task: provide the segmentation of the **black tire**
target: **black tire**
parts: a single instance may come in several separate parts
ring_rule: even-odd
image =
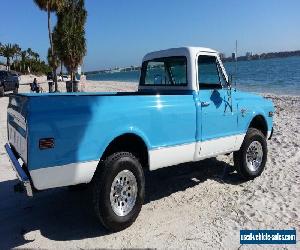
[[[130,226],[136,219],[141,209],[144,200],[145,188],[145,183],[143,170],[141,164],[135,156],[128,152],[119,152],[111,155],[102,163],[98,167],[95,173],[92,190],[93,194],[93,204],[96,215],[105,228],[111,231],[120,231]],[[110,199],[112,185],[118,174],[125,170],[129,170],[135,177],[137,189],[135,202],[131,210],[123,216],[119,216],[114,211]],[[122,188],[121,194],[123,192]]]
[[[2,86],[0,86],[0,97],[3,97],[4,95],[4,87]]]
[[[239,151],[234,152],[233,156],[235,168],[240,176],[244,179],[247,180],[253,179],[261,174],[264,170],[267,159],[267,144],[266,139],[262,132],[257,129],[253,128],[249,128]],[[257,142],[261,145],[262,153],[261,161],[260,165],[253,169],[254,168],[251,169],[247,163],[247,151],[249,147],[252,142]]]

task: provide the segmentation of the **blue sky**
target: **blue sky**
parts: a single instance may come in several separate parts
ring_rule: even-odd
[[[210,47],[223,52],[228,56],[234,51],[235,42],[237,38],[239,45],[239,53],[244,54],[247,50],[255,53],[294,50],[300,49],[300,0],[253,0],[249,1],[231,0],[208,0],[204,1],[196,0],[103,0],[86,0],[86,6],[88,13],[86,28],[87,54],[84,60],[84,70],[93,70],[116,66],[139,65],[144,54],[153,50],[189,45]],[[1,13],[0,42],[4,43],[9,42],[20,44],[22,48],[30,47],[41,55],[44,60],[49,44],[47,30],[47,20],[46,13],[39,10],[31,0],[1,0]],[[56,23],[54,17],[52,24]]]

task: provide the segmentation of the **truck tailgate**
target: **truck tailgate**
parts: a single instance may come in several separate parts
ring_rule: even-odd
[[[26,120],[27,114],[27,97],[19,95],[12,95],[10,98],[8,107],[7,118],[8,141],[19,157],[27,164],[27,124]]]

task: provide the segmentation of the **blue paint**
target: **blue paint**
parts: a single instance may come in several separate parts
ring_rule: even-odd
[[[39,168],[93,160],[99,160],[103,152],[110,142],[116,137],[125,133],[133,133],[141,137],[146,143],[149,150],[157,147],[181,144],[194,141],[195,137],[196,125],[195,106],[192,94],[188,95],[171,95],[119,96],[83,95],[75,96],[71,95],[67,96],[63,95],[28,98],[30,114],[28,116],[28,132],[29,136],[28,155],[28,166],[30,170]],[[39,138],[51,137],[55,138],[55,148],[47,150],[39,150],[38,145]]]
[[[199,141],[203,141],[231,135],[246,133],[250,122],[255,115],[262,115],[266,120],[270,131],[272,127],[272,118],[267,117],[268,112],[274,110],[272,103],[261,97],[256,95],[232,91],[231,93],[226,89],[219,90],[202,90],[198,93],[194,91],[188,91],[183,94],[149,94],[145,93],[131,94],[99,93],[59,94],[46,94],[42,95],[30,94],[24,94],[11,97],[9,107],[21,112],[27,121],[28,145],[28,166],[29,170],[62,165],[77,162],[82,162],[94,160],[99,160],[105,149],[114,138],[126,133],[134,133],[143,139],[149,150],[161,147],[172,146]],[[53,149],[39,150],[39,138],[55,138],[55,145]],[[248,110],[243,117],[240,111],[243,107]],[[209,106],[201,107],[201,102],[210,102]],[[15,98],[17,105],[11,105]]]
[[[198,96],[198,103],[199,107],[198,111],[198,129],[201,131],[196,139],[202,141],[214,139],[226,136],[229,136],[237,134],[237,110],[235,100],[230,99],[231,94],[225,89],[216,89],[214,90],[200,90]],[[201,106],[201,102],[207,103],[209,106]]]

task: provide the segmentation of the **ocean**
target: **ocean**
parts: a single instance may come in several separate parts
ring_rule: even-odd
[[[259,93],[268,93],[292,95],[300,95],[300,57],[296,56],[294,57],[280,58],[246,61],[239,61],[236,79],[236,87],[241,90]],[[130,72],[101,73],[91,74],[87,74],[87,79],[90,80],[104,81],[139,82],[140,71],[132,71]],[[235,62],[228,62],[224,64],[227,74],[235,74]],[[235,79],[233,85],[235,87]]]

